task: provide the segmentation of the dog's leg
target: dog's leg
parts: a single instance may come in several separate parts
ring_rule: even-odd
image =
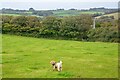
[[[60,71],[62,71],[62,67],[60,67]]]
[[[60,71],[60,67],[58,65],[57,70]]]
[[[53,72],[55,70],[55,66],[53,66]]]

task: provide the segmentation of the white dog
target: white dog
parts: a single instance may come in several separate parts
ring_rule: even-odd
[[[56,63],[55,61],[53,61],[49,62],[52,64],[53,68],[53,70],[57,69],[58,71],[62,71],[62,61]]]

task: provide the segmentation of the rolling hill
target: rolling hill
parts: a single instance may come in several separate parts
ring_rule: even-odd
[[[18,36],[8,35],[3,35],[3,39],[2,62],[2,66],[3,72],[2,77],[5,78],[117,78],[118,76],[118,45],[117,43],[113,43],[93,42],[81,42],[77,41],[61,40],[56,40],[42,39],[27,37]],[[52,66],[50,63],[51,60],[53,60],[57,61],[62,60],[63,62],[63,71],[61,72],[54,71],[52,70]]]

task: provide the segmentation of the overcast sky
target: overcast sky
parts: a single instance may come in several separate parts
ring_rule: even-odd
[[[1,5],[0,7],[2,8],[6,8],[21,9],[25,9],[27,10],[32,7],[33,8],[38,10],[42,10],[46,9],[45,10],[62,8],[67,9],[73,8],[80,9],[87,9],[95,7],[99,7],[114,8],[118,8],[118,4],[119,0],[88,0],[90,1],[86,0],[0,0],[2,2],[0,3]]]

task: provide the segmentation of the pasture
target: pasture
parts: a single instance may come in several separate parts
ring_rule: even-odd
[[[59,10],[61,11],[57,10],[59,11],[53,11],[54,15],[57,16],[74,16],[82,14],[91,14],[100,13],[104,14],[104,12],[91,11],[86,11],[74,10]]]
[[[91,11],[87,11],[73,10],[55,10],[57,11],[52,11],[53,13],[54,14],[50,16],[75,16],[83,14],[93,14],[100,13],[104,14],[104,12]],[[32,16],[41,17],[42,18],[44,16],[33,15],[32,12],[25,12],[27,13],[19,14],[11,14],[7,13],[9,14],[5,14],[3,13],[2,15],[17,16],[23,16],[21,15],[26,16]],[[42,10],[41,9],[41,11],[42,11]]]
[[[117,20],[118,20],[118,17],[119,13],[117,12],[115,13],[107,14],[100,16],[95,17],[98,18],[99,18],[103,16],[114,16],[114,19]]]
[[[3,15],[14,16],[22,16],[19,14],[0,14]]]
[[[10,35],[3,35],[2,38],[3,42],[2,47],[2,61],[3,75],[2,73],[3,78],[117,78],[118,76],[118,45],[117,43],[113,43],[93,42],[82,42],[78,41],[60,40],[52,40],[40,38],[35,38],[18,36]],[[63,62],[63,71],[61,72],[53,71],[50,62],[51,60],[55,60],[57,61],[62,60]]]

